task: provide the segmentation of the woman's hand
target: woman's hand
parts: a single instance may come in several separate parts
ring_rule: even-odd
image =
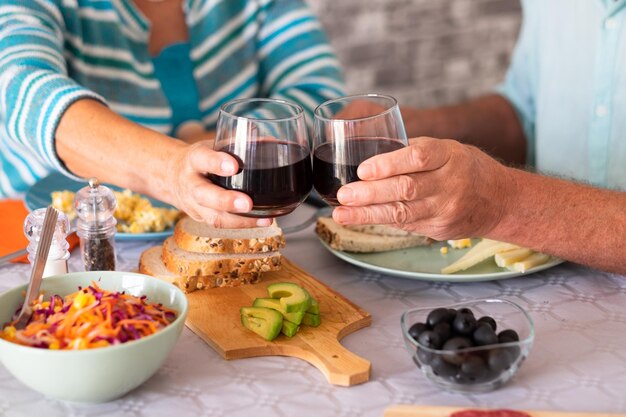
[[[334,209],[333,218],[340,224],[393,224],[404,229],[418,232],[439,240],[469,237],[486,236],[500,221],[506,208],[508,196],[515,192],[513,180],[507,168],[478,149],[452,140],[443,140],[423,137],[411,140],[411,146],[392,152],[375,156],[362,163],[357,172],[361,181],[345,185],[338,191],[338,200],[343,205]]]
[[[173,191],[174,205],[196,220],[208,223],[216,227],[233,228],[245,227],[268,226],[272,223],[270,219],[258,219],[242,217],[231,213],[248,213],[252,208],[252,201],[250,197],[241,192],[226,190],[212,183],[207,179],[206,174],[210,173],[222,176],[230,176],[237,173],[238,167],[236,159],[226,153],[214,151],[209,141],[202,141],[188,146],[180,147],[177,153],[170,161],[171,183],[167,185]]]

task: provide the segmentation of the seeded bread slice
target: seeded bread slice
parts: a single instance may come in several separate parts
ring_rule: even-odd
[[[185,276],[174,274],[168,270],[162,260],[162,246],[156,246],[147,249],[141,254],[139,262],[139,272],[162,280],[173,284],[180,288],[183,292],[188,293],[197,290],[207,289],[219,287],[232,287],[249,284],[253,284],[259,282],[262,272],[245,273],[238,276],[232,273],[228,274],[213,276],[206,275],[200,276]]]
[[[218,275],[233,274],[230,276],[239,276],[246,273],[256,273],[276,270],[280,269],[281,261],[281,255],[278,251],[255,253],[230,253],[226,254],[206,253],[202,253],[186,251],[178,247],[173,237],[169,237],[164,242],[162,250],[162,259],[167,269],[172,273],[184,276]]]
[[[421,236],[421,235],[388,225],[347,225],[343,227],[350,230],[363,233],[382,236]]]
[[[406,248],[411,247],[429,245],[430,239],[422,235],[396,236],[386,236],[360,232],[346,228],[338,224],[331,217],[321,217],[317,219],[316,232],[321,239],[334,249],[349,252],[357,252],[361,253],[376,252],[381,252]]]
[[[285,239],[282,231],[275,221],[270,227],[262,227],[242,229],[230,229],[216,228],[204,223],[196,221],[187,216],[177,222],[173,236],[178,247],[186,251],[204,253],[248,253],[277,251],[285,246]]]

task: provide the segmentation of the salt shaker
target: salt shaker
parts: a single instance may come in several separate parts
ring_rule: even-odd
[[[74,200],[74,206],[78,217],[77,224],[77,231],[80,241],[81,254],[86,271],[100,271],[115,270],[116,263],[115,246],[116,221],[114,214],[117,204],[115,196],[110,188],[99,184],[97,179],[93,178],[89,180],[89,185],[79,190],[76,194]]]
[[[68,217],[63,213],[59,211],[55,230],[50,249],[43,273],[44,278],[48,276],[67,273],[68,269],[67,261],[70,257],[69,248],[69,244],[66,239],[70,229],[70,223]],[[28,260],[32,263],[34,262],[43,227],[44,217],[45,219],[46,208],[42,208],[32,211],[26,218],[24,224],[24,233],[29,241],[27,248],[28,254]]]

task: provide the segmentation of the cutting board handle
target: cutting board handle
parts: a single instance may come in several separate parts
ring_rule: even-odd
[[[367,360],[351,352],[341,345],[337,339],[323,337],[324,340],[317,340],[315,349],[308,345],[304,346],[298,354],[294,355],[310,363],[321,371],[332,385],[346,386],[350,386],[363,383],[369,380],[371,369],[371,363]]]

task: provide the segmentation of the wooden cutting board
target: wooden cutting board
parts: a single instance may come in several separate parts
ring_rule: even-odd
[[[186,325],[227,360],[243,358],[274,355],[300,358],[312,364],[320,370],[331,384],[349,386],[369,381],[371,366],[370,362],[345,349],[338,341],[345,336],[371,324],[371,315],[288,260],[283,257],[281,270],[264,274],[261,283],[230,288],[219,288],[188,293],[189,309]],[[317,327],[301,326],[297,334],[291,340],[282,334],[270,342],[244,328],[241,323],[239,309],[244,306],[251,306],[254,299],[258,297],[268,297],[267,286],[275,282],[293,282],[307,289],[320,304],[321,325]]]
[[[410,405],[397,405],[387,408],[384,412],[384,417],[448,417],[454,412],[473,409],[474,410],[479,408],[467,407],[442,407],[432,406]],[[537,411],[517,410],[528,414],[530,417],[626,417],[626,414],[591,413],[586,412],[582,413],[559,412],[553,411]]]

